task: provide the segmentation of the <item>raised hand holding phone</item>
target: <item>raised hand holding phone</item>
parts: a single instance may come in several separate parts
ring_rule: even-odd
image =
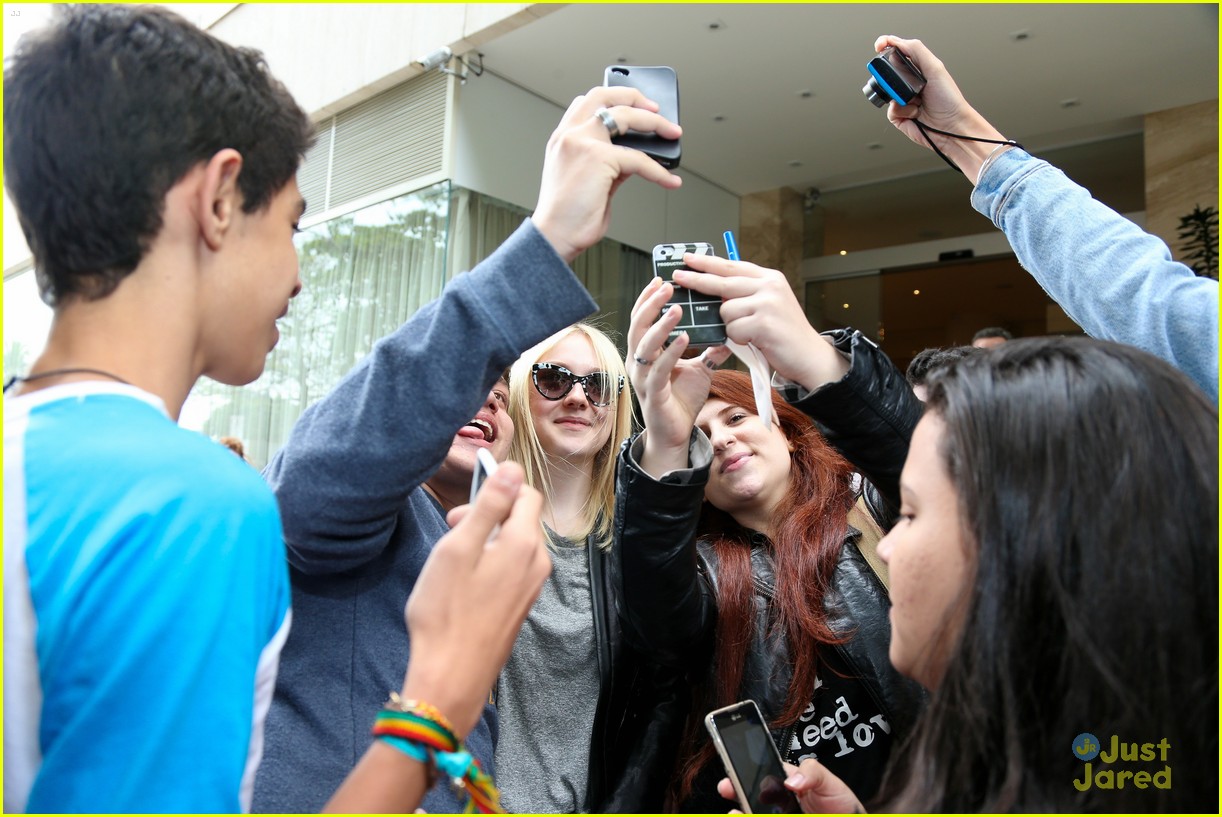
[[[696,416],[707,398],[713,369],[728,359],[729,351],[724,345],[711,347],[698,357],[683,359],[682,355],[689,345],[688,333],[682,332],[671,342],[668,337],[682,319],[683,307],[669,303],[676,286],[654,277],[639,296],[633,308],[627,338],[627,370],[640,405],[646,429],[644,451],[640,464],[645,471],[656,478],[671,470],[688,467],[689,443]]]
[[[538,202],[530,220],[567,263],[604,236],[610,220],[610,201],[616,190],[631,176],[637,175],[668,190],[680,188],[683,180],[640,151],[623,150],[610,143],[610,132],[656,133],[665,138],[677,140],[682,131],[678,125],[655,112],[658,105],[635,89],[623,87],[598,87],[575,99],[548,141]]]
[[[673,68],[665,66],[638,66],[614,65],[605,68],[604,83],[605,87],[631,87],[640,90],[644,96],[659,105],[658,114],[674,124],[679,124],[679,99],[677,75]],[[613,144],[640,150],[667,169],[673,169],[679,166],[681,154],[679,138],[665,138],[655,133],[645,133],[627,129],[622,133],[612,136]]]

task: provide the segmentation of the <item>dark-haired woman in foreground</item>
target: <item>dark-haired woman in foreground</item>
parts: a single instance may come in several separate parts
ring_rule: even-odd
[[[1211,402],[1181,373],[1150,355],[1127,346],[1085,339],[1026,339],[957,363],[931,379],[926,413],[915,431],[901,480],[902,517],[878,549],[890,568],[893,605],[891,655],[894,666],[932,691],[928,708],[883,790],[881,808],[908,812],[1215,811],[1217,806],[1218,416]],[[844,785],[817,762],[806,762],[789,782],[808,811],[851,811],[860,807]]]

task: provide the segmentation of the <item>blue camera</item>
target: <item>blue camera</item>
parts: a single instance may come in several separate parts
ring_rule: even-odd
[[[926,80],[913,63],[901,52],[894,47],[888,47],[868,62],[867,67],[871,77],[863,88],[863,94],[876,107],[883,107],[888,101],[893,100],[902,106],[907,105],[918,95],[926,84]]]

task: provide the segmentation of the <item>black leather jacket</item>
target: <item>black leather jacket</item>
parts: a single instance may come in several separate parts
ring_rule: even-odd
[[[712,549],[696,541],[696,528],[709,465],[654,480],[640,469],[632,450],[634,440],[622,447],[618,472],[613,577],[618,580],[619,612],[626,639],[658,665],[688,670],[690,679],[700,680],[710,671],[717,610],[717,563]],[[854,545],[859,533],[850,527],[825,603],[831,627],[851,639],[820,650],[822,697],[831,704],[851,685],[858,700],[868,700],[890,729],[877,751],[860,753],[853,764],[836,769],[865,800],[878,788],[886,758],[886,749],[908,732],[925,698],[920,686],[898,675],[888,660],[890,630],[886,592]],[[886,528],[898,507],[898,481],[911,435],[922,409],[902,375],[875,345],[855,331],[828,333],[837,349],[851,357],[850,371],[842,380],[804,396],[796,390],[782,390],[794,405],[816,419],[828,440],[869,480],[864,493],[873,516]],[[775,581],[770,545],[763,535],[753,537],[751,559],[757,614],[754,641],[747,655],[741,699],[754,698],[769,721],[782,710],[791,674],[786,636],[771,627],[770,601]],[[684,810],[725,810],[713,787],[722,773],[717,763],[699,777]],[[785,756],[797,728],[809,731],[810,723],[798,722],[774,731],[773,736]],[[694,431],[693,447],[708,446],[706,437]]]
[[[585,811],[593,813],[645,813],[662,811],[663,800],[686,711],[687,692],[683,673],[673,668],[658,666],[642,660],[641,655],[624,641],[615,603],[618,585],[608,567],[609,556],[591,541],[588,546],[591,594],[600,682],[599,700],[591,733],[588,788]]]

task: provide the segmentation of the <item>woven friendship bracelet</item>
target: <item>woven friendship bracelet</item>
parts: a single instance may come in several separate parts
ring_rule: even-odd
[[[452,731],[437,722],[415,713],[384,709],[379,712],[373,728],[373,733],[378,736],[393,736],[419,743],[430,748],[447,752],[454,751],[459,748],[459,744]]]
[[[376,737],[407,755],[450,776],[457,787],[461,785],[468,793],[469,799],[464,808],[464,813],[503,813],[499,803],[499,792],[492,779],[458,741],[451,725],[434,706],[415,700],[402,700],[392,691],[391,698],[377,716],[372,731]]]

